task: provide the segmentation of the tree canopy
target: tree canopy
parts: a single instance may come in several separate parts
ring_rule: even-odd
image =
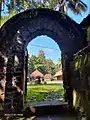
[[[32,73],[35,69],[37,69],[44,74],[49,73],[54,74],[61,69],[61,59],[58,60],[56,64],[49,58],[47,59],[45,56],[45,55],[44,51],[40,50],[39,49],[38,56],[33,55],[30,57],[29,55],[28,62],[28,73]]]

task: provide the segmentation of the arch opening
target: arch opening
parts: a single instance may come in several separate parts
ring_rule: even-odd
[[[27,99],[25,100],[33,105],[35,105],[36,104],[41,106],[41,102],[43,107],[43,104],[46,104],[47,106],[47,101],[51,101],[53,104],[53,101],[57,101],[58,103],[56,104],[60,104],[59,103],[61,99],[64,100],[64,96],[63,95],[64,91],[63,86],[63,76],[62,69],[61,56],[61,52],[59,47],[57,43],[51,38],[46,35],[40,35],[42,36],[38,36],[29,43],[27,47],[28,55],[28,81],[26,86],[28,87],[26,89],[27,93],[26,97]]]

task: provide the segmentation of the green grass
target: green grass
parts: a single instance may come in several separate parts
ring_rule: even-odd
[[[27,91],[27,95],[26,100],[29,101],[31,100],[29,99],[33,96],[36,97],[36,100],[32,100],[32,102],[40,101],[44,98],[47,93],[53,94],[51,93],[53,93],[63,94],[64,89],[63,91],[63,85],[62,84],[52,83],[48,83],[48,84],[34,85],[32,85],[28,84]]]

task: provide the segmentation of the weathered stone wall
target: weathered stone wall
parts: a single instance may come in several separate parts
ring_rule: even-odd
[[[80,109],[84,109],[83,110],[89,118],[88,119],[90,120],[90,52],[87,52],[87,53],[83,51],[82,52],[80,56],[80,54],[76,54],[74,57],[74,59],[72,63],[71,63],[72,79],[72,84],[71,82],[73,89],[73,104],[75,108],[81,107],[80,108]]]
[[[0,110],[4,109],[2,108],[2,104],[4,100],[5,95],[4,92],[5,94],[5,90],[6,76],[6,69],[7,57],[3,56],[5,55],[0,54]]]

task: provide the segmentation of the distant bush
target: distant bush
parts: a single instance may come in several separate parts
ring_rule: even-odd
[[[52,78],[51,81],[54,81],[56,79]]]
[[[46,80],[45,82],[44,80],[44,84],[47,84]]]

